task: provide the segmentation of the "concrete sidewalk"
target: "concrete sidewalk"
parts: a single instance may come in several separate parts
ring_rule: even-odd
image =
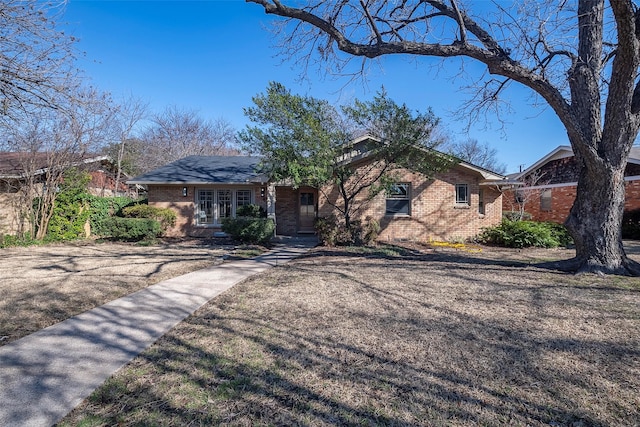
[[[253,259],[228,262],[164,281],[71,318],[18,340],[0,348],[0,426],[50,426],[60,420],[115,372],[148,347],[169,330],[211,299],[248,277],[290,260],[304,253],[315,244],[311,239],[292,239],[276,246],[274,250]]]

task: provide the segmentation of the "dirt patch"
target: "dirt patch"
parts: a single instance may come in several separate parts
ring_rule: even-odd
[[[338,425],[457,426],[494,425],[533,426],[591,426],[638,425],[640,417],[640,279],[616,276],[574,275],[531,266],[532,260],[571,256],[572,252],[489,250],[470,252],[448,248],[426,249],[388,247],[375,249],[319,248],[293,262],[245,280],[195,313],[108,381],[60,425],[293,425],[326,426]]]
[[[76,244],[52,245],[1,249],[0,280],[0,345],[2,345],[90,309],[163,280],[183,274],[221,262],[224,255],[229,253],[233,247],[226,241],[185,239],[181,240],[168,240],[156,245],[142,246],[134,244],[81,242]]]

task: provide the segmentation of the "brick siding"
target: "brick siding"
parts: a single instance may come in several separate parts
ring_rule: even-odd
[[[166,235],[170,237],[188,236],[201,237],[211,236],[215,232],[220,230],[220,226],[199,226],[195,224],[196,196],[196,191],[200,189],[216,189],[220,188],[229,189],[246,189],[248,188],[253,190],[253,202],[266,208],[266,202],[261,195],[260,186],[199,186],[187,185],[187,197],[182,196],[183,185],[148,185],[149,205],[164,208],[169,208],[175,211],[177,216],[175,226],[171,228],[167,231]]]
[[[380,240],[411,240],[418,241],[441,240],[463,240],[476,236],[482,228],[499,224],[502,214],[501,193],[489,187],[483,187],[484,191],[485,215],[478,213],[479,191],[479,177],[468,174],[459,169],[453,169],[446,173],[438,174],[436,178],[430,180],[418,173],[403,169],[397,172],[398,182],[411,183],[410,205],[410,214],[405,216],[385,216],[386,196],[383,192],[374,197],[354,220],[359,220],[366,224],[368,218],[377,219],[381,227]],[[325,188],[326,198],[320,197],[319,216],[329,216],[333,209],[332,204],[342,205],[336,188]],[[455,184],[468,184],[470,200],[469,206],[455,206]],[[361,203],[368,196],[364,192],[357,203]]]
[[[366,222],[368,218],[375,218],[380,224],[382,229],[380,235],[380,240],[413,240],[418,241],[441,240],[463,240],[477,235],[483,227],[493,226],[500,222],[502,213],[501,193],[489,187],[482,187],[484,193],[485,215],[479,214],[478,210],[480,177],[466,172],[462,169],[455,168],[448,172],[437,175],[437,179],[426,179],[423,175],[407,170],[397,170],[398,182],[411,183],[410,201],[410,216],[385,216],[386,204],[386,195],[382,192],[368,202],[363,210],[353,219]],[[149,185],[149,205],[173,209],[177,215],[176,225],[167,234],[171,236],[208,236],[220,228],[198,227],[194,225],[195,202],[195,190],[201,188],[220,188],[222,187],[187,186],[188,196],[182,197],[182,185]],[[284,186],[276,186],[275,214],[276,218],[276,233],[280,235],[295,235],[297,231],[298,193],[309,189],[294,189]],[[318,215],[322,217],[329,216],[333,211],[333,204],[339,204],[341,199],[336,188],[326,187],[318,199]],[[468,184],[470,204],[462,207],[455,204],[455,184]],[[260,196],[260,187],[254,187],[254,200],[265,206],[265,202]],[[369,195],[365,192],[360,197],[358,203],[365,200]]]
[[[563,224],[568,216],[575,199],[577,189],[576,185],[569,185],[565,186],[548,188],[551,192],[551,209],[546,211],[541,210],[541,194],[544,188],[539,188],[521,191],[525,192],[525,212],[529,213],[534,221],[549,221]],[[625,211],[640,209],[640,180],[625,181]],[[506,191],[503,196],[503,211],[517,210],[518,205],[515,200],[515,191]]]
[[[298,195],[298,191],[290,187],[277,186],[276,189],[275,214],[276,220],[276,234],[288,236],[295,235],[297,231],[297,215],[298,203],[297,199]]]

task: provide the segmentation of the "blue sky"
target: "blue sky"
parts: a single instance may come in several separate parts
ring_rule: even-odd
[[[456,139],[474,138],[497,149],[499,161],[507,165],[508,172],[517,171],[520,165],[529,166],[557,146],[568,144],[565,130],[551,110],[535,110],[526,103],[530,94],[526,89],[514,87],[508,92],[515,114],[507,116],[506,130],[501,131],[495,120],[489,129],[483,123],[473,127],[468,134],[464,133],[464,124],[454,119],[451,114],[460,107],[466,96],[458,90],[462,82],[449,79],[459,71],[460,61],[450,59],[437,74],[428,67],[430,61],[406,57],[384,57],[371,70],[366,81],[349,82],[347,78],[324,77],[312,69],[305,80],[301,82],[301,70],[293,62],[277,56],[276,42],[268,29],[276,18],[265,14],[259,6],[238,0],[180,1],[139,1],[71,0],[66,7],[64,18],[66,30],[80,39],[78,47],[84,54],[79,60],[79,65],[86,73],[95,87],[111,93],[117,99],[133,95],[148,103],[152,112],[160,112],[170,105],[196,111],[205,119],[225,118],[239,130],[247,124],[242,108],[251,105],[251,97],[264,91],[270,81],[279,81],[295,92],[329,100],[337,105],[355,99],[369,99],[383,86],[391,98],[416,110],[423,111],[430,107]]]

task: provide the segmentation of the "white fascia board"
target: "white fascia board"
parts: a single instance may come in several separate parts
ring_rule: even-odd
[[[489,180],[498,181],[506,179],[504,176],[474,165],[463,161],[460,161],[457,165],[464,168],[478,173],[482,176],[484,180]]]
[[[535,186],[523,187],[519,188],[522,190],[545,189],[565,187],[572,186],[577,186],[578,182],[574,180],[574,182],[561,183],[555,184],[539,185]],[[636,181],[640,180],[640,176],[628,176],[624,178],[624,182],[629,182]]]

